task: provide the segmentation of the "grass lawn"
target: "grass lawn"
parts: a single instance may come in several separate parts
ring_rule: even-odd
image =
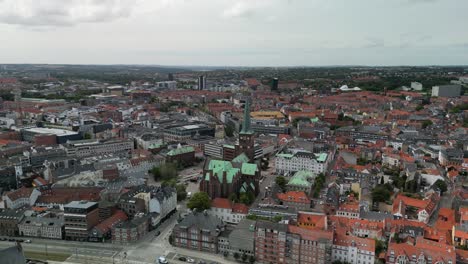
[[[62,262],[64,261],[71,256],[71,254],[65,253],[48,253],[46,256],[45,252],[29,251],[25,251],[25,254],[26,258],[32,259],[43,260],[48,260]]]

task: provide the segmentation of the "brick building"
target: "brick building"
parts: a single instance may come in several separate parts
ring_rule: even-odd
[[[175,226],[172,233],[173,239],[173,245],[179,247],[195,250],[216,253],[218,252],[218,237],[220,232],[224,230],[224,224],[218,217],[205,213],[194,212],[194,213],[188,215],[179,223]]]
[[[266,221],[258,221],[256,225],[255,238],[255,246],[256,258],[259,263],[271,263],[275,264],[280,263],[287,263],[286,256],[287,258],[287,236],[288,226],[284,224],[275,223]]]

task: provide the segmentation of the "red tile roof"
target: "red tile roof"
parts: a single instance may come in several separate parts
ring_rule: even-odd
[[[298,191],[289,191],[285,193],[278,193],[277,195],[278,199],[279,199],[284,202],[290,202],[299,203],[310,204],[310,200],[305,193],[306,192]]]
[[[448,263],[449,259],[452,263],[456,263],[455,247],[449,245],[428,240],[421,237],[418,237],[415,245],[412,245],[404,243],[400,244],[392,243],[389,244],[387,252],[387,258],[390,258],[390,256],[394,256],[396,258],[399,256],[405,256],[411,260],[414,256],[419,257],[421,253],[427,258],[429,255],[432,259],[432,263],[436,263],[441,260],[444,263]]]
[[[99,230],[102,234],[104,234],[110,231],[112,227],[113,227],[119,223],[120,223],[127,220],[129,218],[128,217],[123,211],[119,210],[118,210],[110,217],[105,220],[99,224],[95,226],[95,229]]]
[[[334,237],[333,244],[345,247],[350,247],[354,244],[358,249],[359,250],[361,250],[373,252],[375,251],[375,241],[374,239],[362,238],[354,236],[345,235],[338,232],[336,232]]]

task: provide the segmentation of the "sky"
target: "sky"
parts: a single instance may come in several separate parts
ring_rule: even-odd
[[[349,65],[468,65],[468,0],[462,0],[0,0],[0,63],[100,64],[198,65],[203,66],[314,66]]]

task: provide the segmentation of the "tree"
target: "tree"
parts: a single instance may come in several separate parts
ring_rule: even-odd
[[[446,182],[443,180],[440,179],[438,180],[434,183],[434,186],[438,188],[440,190],[441,194],[445,193],[446,192],[448,188]]]
[[[235,193],[231,193],[228,198],[231,202],[237,202],[238,200],[237,195]]]
[[[244,204],[247,205],[249,205],[254,202],[255,198],[255,195],[251,192],[250,191],[246,193],[241,193],[239,197],[239,201]]]
[[[186,199],[187,196],[186,187],[184,184],[178,184],[177,186],[176,184],[177,201],[181,201]]]
[[[251,263],[251,264],[255,263],[255,259],[256,260],[254,256],[251,255],[249,258],[249,263]]]
[[[223,251],[223,255],[226,259],[227,258],[229,253],[226,251],[224,253]]]
[[[90,139],[92,138],[91,134],[87,133],[84,134],[84,139],[87,139],[85,140]]]
[[[375,239],[375,255],[378,256],[381,252],[385,250],[385,243],[382,241],[378,239]]]
[[[199,192],[194,194],[187,204],[187,207],[193,210],[195,210],[195,209],[200,212],[205,210],[210,209],[211,205],[211,200],[207,193],[205,192]]]
[[[237,252],[236,251],[233,255],[236,260],[238,260],[240,258],[240,254]]]
[[[228,137],[233,137],[234,135],[235,128],[231,125],[225,125],[224,131],[225,129],[225,135]]]
[[[151,174],[153,174],[155,181],[164,180],[168,180],[173,179],[177,177],[177,165],[173,163],[167,163],[163,164],[158,167],[153,167],[150,171]]]
[[[431,120],[426,120],[422,122],[422,128],[424,129],[433,124]]]
[[[286,190],[286,186],[287,182],[285,177],[281,176],[277,176],[279,177],[276,177],[275,182],[281,189],[284,192]]]
[[[390,192],[391,185],[390,187],[386,184],[382,185],[380,185],[376,186],[372,192],[372,196],[373,202],[384,202],[389,200],[391,196],[391,190]]]
[[[419,111],[423,109],[425,107],[423,105],[419,105],[414,109],[417,111]]]
[[[243,262],[247,261],[248,257],[245,253],[243,253],[241,258]]]

